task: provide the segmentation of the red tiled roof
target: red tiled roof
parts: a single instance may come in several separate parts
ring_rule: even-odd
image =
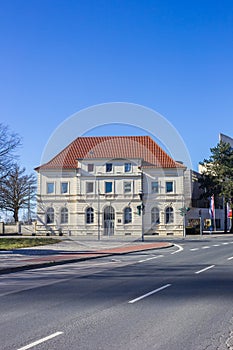
[[[46,169],[73,169],[78,167],[78,159],[96,159],[101,158],[114,159],[118,158],[129,159],[142,159],[142,167],[173,168],[183,168],[183,165],[175,161],[149,136],[102,136],[100,137],[79,137],[76,139],[56,156],[48,162],[36,168],[35,170]]]

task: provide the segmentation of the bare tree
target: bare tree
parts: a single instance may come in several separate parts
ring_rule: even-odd
[[[9,127],[4,125],[0,123],[0,183],[7,175],[8,174],[12,164],[13,159],[15,158],[15,154],[14,153],[17,147],[21,145],[21,140],[18,134],[10,132]]]
[[[34,174],[26,175],[25,172],[25,168],[20,169],[19,164],[13,164],[13,165],[9,173],[2,180],[0,184],[1,197],[0,200],[0,207],[12,212],[15,222],[18,222],[19,218],[19,210],[25,208],[30,210],[31,202],[35,196],[36,184],[36,178]]]

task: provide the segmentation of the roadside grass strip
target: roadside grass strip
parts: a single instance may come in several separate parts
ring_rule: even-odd
[[[32,343],[18,349],[19,350],[27,350],[33,347],[49,340],[62,334],[64,333],[62,332],[57,332],[48,336],[38,340]]]
[[[129,301],[129,302],[127,303],[132,304],[145,298],[158,292],[162,290],[171,286],[171,284],[167,284],[163,286],[152,291],[145,294],[134,299]]]
[[[205,268],[195,272],[195,274],[198,274],[208,270],[214,267],[216,265],[212,265],[210,266],[209,266]]]

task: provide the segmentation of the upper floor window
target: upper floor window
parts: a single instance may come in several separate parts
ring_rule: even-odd
[[[94,191],[94,183],[92,182],[87,182],[86,185],[86,193],[93,193]]]
[[[131,172],[132,167],[131,163],[126,163],[125,162],[124,167],[125,172]]]
[[[113,190],[113,186],[112,182],[105,182],[105,193],[111,193]]]
[[[132,222],[132,209],[130,207],[126,207],[124,210],[124,224],[127,224]]]
[[[63,194],[68,193],[68,182],[62,182],[61,185],[61,193]]]
[[[51,207],[47,209],[46,214],[46,223],[49,224],[54,223],[54,209]]]
[[[90,207],[86,209],[86,223],[89,224],[93,223],[94,221],[94,209],[91,207]]]
[[[106,163],[106,172],[112,172],[113,168],[113,164],[111,163]]]
[[[48,182],[47,185],[47,194],[51,194],[54,193],[54,187],[55,189],[54,184],[53,182]]]
[[[131,184],[132,186],[131,182],[124,182],[124,193],[129,193],[132,191],[132,187]]]
[[[166,209],[165,216],[166,214],[165,220],[166,224],[173,223],[174,221],[174,212],[172,207],[167,207]]]
[[[93,172],[94,170],[94,165],[95,164],[91,163],[87,165],[88,171],[89,172]]]
[[[158,193],[159,191],[159,185],[158,181],[153,181],[151,184],[151,189],[152,193]]]
[[[66,208],[62,208],[61,211],[61,224],[65,224],[68,223],[68,209]]]
[[[173,186],[174,188],[173,183],[172,181],[167,181],[166,184],[166,193],[170,193],[174,191]]]

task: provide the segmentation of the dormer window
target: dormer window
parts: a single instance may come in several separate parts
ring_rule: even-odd
[[[106,172],[112,172],[113,166],[113,164],[111,163],[106,163]]]
[[[88,171],[89,172],[93,172],[94,170],[94,165],[95,164],[91,163],[87,165]]]
[[[125,163],[124,166],[124,171],[127,172],[131,172],[132,167],[131,163]]]

